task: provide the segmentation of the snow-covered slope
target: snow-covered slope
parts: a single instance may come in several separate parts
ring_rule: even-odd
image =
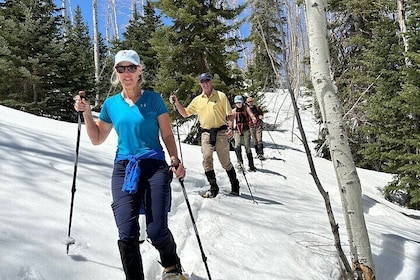
[[[114,133],[100,146],[92,146],[83,127],[81,139],[71,236],[76,240],[67,256],[65,242],[67,237],[77,129],[77,125],[38,117],[0,106],[0,280],[79,279],[124,279],[117,246],[117,232],[111,209],[110,179],[117,138]],[[197,192],[208,187],[201,165],[200,147],[182,144],[183,159],[187,170],[185,185],[212,278],[228,280],[259,279],[340,279],[338,262],[323,200],[310,176],[307,160],[296,127],[289,97],[281,92],[267,93],[264,101],[268,111],[265,121],[274,128],[263,132],[266,161],[256,161],[258,172],[245,174],[250,190],[242,173],[238,173],[241,185],[241,197],[233,197],[222,193],[230,190],[227,175],[216,159],[215,169],[222,194],[213,199],[202,199]],[[376,267],[376,278],[382,280],[400,279],[405,280],[420,280],[420,211],[407,210],[390,203],[382,198],[381,189],[392,177],[388,174],[358,169],[363,191],[364,210]],[[183,267],[192,279],[207,279],[207,275],[181,187],[174,179],[172,211],[170,215],[170,227],[176,240]],[[349,250],[335,175],[331,162],[320,158],[314,158],[318,174],[324,187],[330,194],[344,249]],[[161,272],[157,251],[146,241],[141,247],[147,280],[154,280]],[[318,128],[313,118],[309,99],[299,101],[305,130],[309,140],[315,139]],[[179,131],[183,139],[189,127],[180,127]],[[231,157],[236,161],[233,151]]]

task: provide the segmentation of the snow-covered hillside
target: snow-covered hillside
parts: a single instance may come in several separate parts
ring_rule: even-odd
[[[76,240],[67,256],[65,242],[67,237],[77,129],[77,125],[38,117],[0,106],[0,280],[61,280],[124,279],[117,244],[118,237],[111,208],[110,179],[117,137],[112,133],[104,145],[96,146],[91,145],[83,126],[81,139],[71,236]],[[187,169],[185,185],[212,278],[227,280],[262,279],[339,279],[339,267],[332,236],[323,201],[313,182],[297,129],[291,130],[296,125],[288,96],[281,92],[267,93],[264,103],[268,111],[265,121],[269,124],[277,124],[275,129],[263,131],[266,161],[257,161],[258,172],[245,174],[253,195],[252,197],[242,173],[238,173],[241,185],[241,197],[233,197],[222,193],[230,189],[227,175],[216,159],[216,173],[222,194],[213,199],[203,199],[197,192],[208,187],[201,164],[200,147],[182,144],[183,161]],[[358,169],[362,185],[364,210],[376,268],[376,280],[420,280],[420,211],[407,210],[382,199],[381,190],[392,175]],[[194,279],[208,279],[181,187],[174,179],[172,210],[170,214],[170,227],[176,240],[184,269]],[[330,195],[336,219],[340,226],[340,233],[344,249],[348,251],[348,244],[335,175],[331,162],[315,157],[317,171],[323,185]],[[147,280],[154,280],[161,272],[157,251],[146,241],[141,247]],[[316,139],[318,128],[312,116],[312,109],[303,100],[299,100],[305,130],[309,140]],[[188,126],[179,128],[182,140],[188,131]],[[232,159],[236,160],[232,151]]]

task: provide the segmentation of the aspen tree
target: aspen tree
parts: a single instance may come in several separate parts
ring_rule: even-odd
[[[350,246],[350,250],[354,272],[357,274],[357,279],[375,279],[373,261],[369,239],[363,212],[361,186],[349,144],[344,122],[342,108],[337,95],[337,89],[333,82],[331,75],[329,51],[327,39],[326,10],[326,0],[305,0],[310,53],[311,77],[321,112],[323,121],[327,128],[330,148],[331,157],[335,170],[339,186]]]
[[[93,27],[93,31],[94,51],[94,55],[95,75],[95,89],[97,89],[97,86],[99,82],[99,67],[100,69],[99,60],[99,40],[98,33],[99,35],[98,28],[97,5],[97,0],[92,0],[92,7]],[[99,92],[96,92],[95,101],[95,107],[98,106],[99,97]]]

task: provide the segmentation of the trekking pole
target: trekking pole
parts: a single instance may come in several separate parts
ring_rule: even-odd
[[[205,265],[206,270],[208,277],[209,280],[211,280],[211,277],[207,262],[207,258],[204,252],[203,248],[199,235],[195,222],[191,208],[186,191],[183,181],[180,178],[179,180],[180,184],[183,191],[184,196],[189,212],[192,222],[196,237],[198,242],[202,257],[202,259]]]
[[[248,188],[252,199],[253,201],[253,203],[257,204],[259,203],[255,200],[253,195],[249,184],[244,170],[241,166],[240,170],[241,168],[242,172],[242,173],[244,177]]]
[[[254,204],[258,204],[259,203],[255,200],[253,195],[249,184],[244,170],[244,165],[243,167],[242,163],[240,168],[244,177],[246,183],[250,193],[252,199]],[[237,157],[238,159],[239,157],[238,155],[235,150],[235,153]],[[239,159],[238,160],[239,162]]]
[[[267,132],[271,139],[274,145],[276,145],[276,144],[269,130],[267,130]],[[278,148],[279,147],[275,147],[275,148],[279,154],[281,158],[281,153]]]
[[[261,158],[259,158],[261,167],[263,170],[264,166],[263,159]]]
[[[67,247],[67,255],[69,252],[69,247],[70,245],[75,243],[75,239],[70,236],[71,230],[72,221],[73,209],[74,201],[74,197],[76,190],[76,178],[78,161],[79,151],[80,140],[81,128],[81,114],[84,113],[79,111],[77,115],[78,115],[78,128],[76,144],[76,150],[74,164],[73,181],[71,191],[72,195],[71,196],[70,213],[69,215],[68,234],[66,243]],[[85,97],[85,92],[83,91],[79,91],[79,94],[80,98],[84,99]]]
[[[209,280],[211,280],[212,279],[210,273],[207,262],[207,258],[204,252],[204,251],[198,231],[192,211],[184,183],[183,180],[179,179],[179,183],[180,183],[189,213],[193,226],[198,243],[201,252],[202,258],[203,261],[205,266],[208,277]],[[178,138],[178,143],[180,151],[181,160],[183,163],[183,157],[181,147],[181,143],[179,133],[179,129],[178,120],[179,119],[175,118],[176,123],[176,127]],[[176,112],[176,107],[174,103],[172,103],[174,111]]]
[[[276,143],[273,138],[268,128],[266,131],[270,137],[272,142],[274,146],[276,146]],[[275,149],[276,149],[281,159],[281,153],[278,148],[279,147],[275,147]],[[264,125],[265,123],[262,124],[264,128]]]

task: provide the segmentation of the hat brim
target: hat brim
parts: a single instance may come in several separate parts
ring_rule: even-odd
[[[114,65],[115,68],[119,63],[124,62],[129,62],[137,66],[139,66],[138,62],[133,59],[129,58],[125,59],[123,59],[119,61],[116,61]]]

